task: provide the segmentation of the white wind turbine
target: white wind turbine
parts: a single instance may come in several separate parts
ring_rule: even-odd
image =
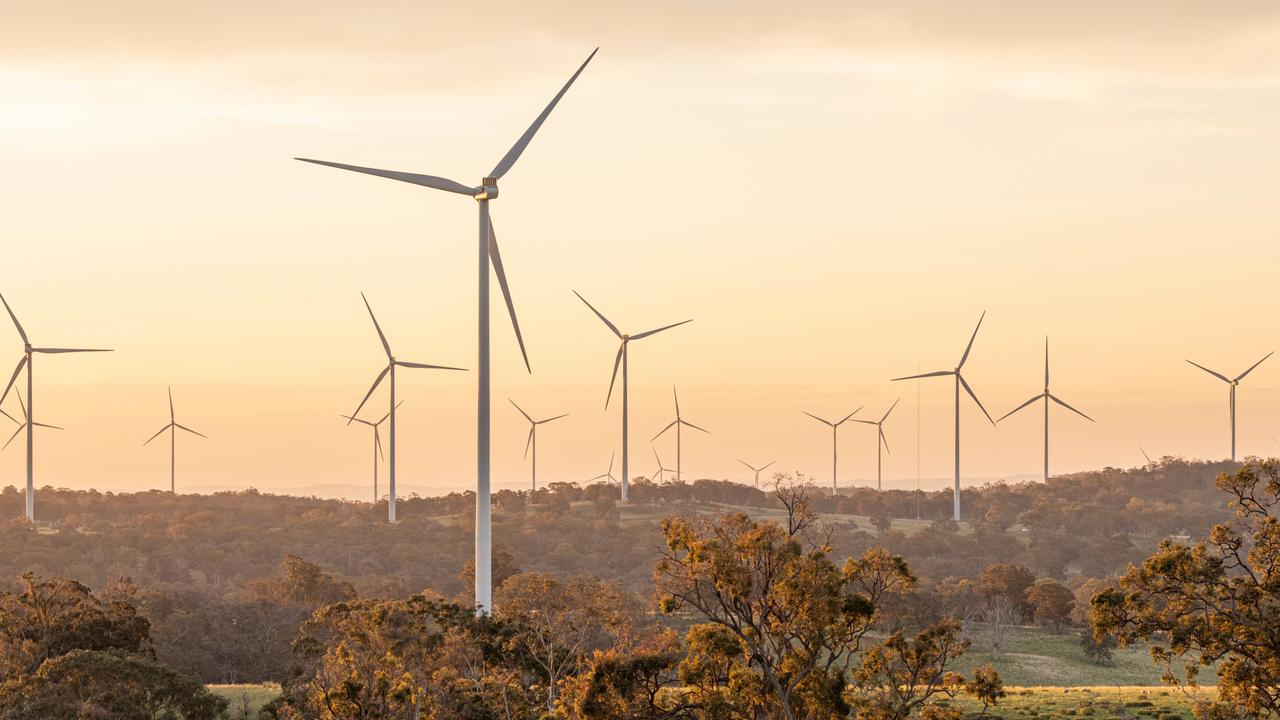
[[[691,319],[664,326],[634,335],[624,334],[609,320],[580,294],[574,291],[579,298],[617,337],[620,341],[605,407],[608,407],[620,366],[622,374],[622,459],[621,468],[622,474],[620,496],[621,501],[626,502],[628,498],[629,477],[628,404],[628,348],[631,341],[642,339],[671,328],[691,322]]]
[[[477,400],[477,474],[475,542],[475,603],[478,614],[486,614],[492,611],[492,567],[490,465],[489,272],[491,264],[501,288],[527,370],[531,370],[516,317],[490,216],[489,201],[498,198],[498,182],[514,165],[554,108],[596,53],[598,47],[588,57],[488,175],[483,178],[479,186],[471,187],[444,177],[370,168],[302,158],[297,159],[318,164],[377,176],[471,197],[479,203],[478,261],[478,377]]]
[[[3,414],[18,425],[13,434],[0,450],[6,449],[29,424],[34,424],[35,427],[58,430],[65,430],[61,427],[37,422],[31,423],[26,407],[23,403],[21,395],[18,391],[14,393],[17,398],[21,409],[21,415],[22,419],[20,422],[6,412],[0,409],[0,414]]]
[[[94,352],[108,352],[112,350],[95,349],[33,347],[25,331],[1,294],[0,303],[3,303],[24,343],[24,354],[17,365],[5,390],[0,396],[1,404],[12,388],[24,366],[26,367],[27,391],[27,403],[24,412],[32,420],[26,423],[26,471],[27,487],[25,500],[27,521],[34,521],[34,437],[33,428],[41,425],[34,421],[33,370],[33,362],[35,354],[56,354]]]
[[[398,405],[396,401],[396,367],[418,369],[466,370],[461,368],[403,361],[396,359],[382,330],[365,296],[360,293],[372,320],[387,358],[387,364],[376,377],[370,389],[353,412],[348,416],[348,425],[353,421],[369,398],[385,378],[389,378],[389,418],[388,477],[389,491],[388,522],[396,522],[396,409]]]
[[[832,479],[832,496],[834,497],[837,493],[838,444],[837,439],[838,428],[853,417],[853,416],[863,408],[859,407],[858,409],[850,413],[838,422],[833,422],[820,417],[806,411],[805,410],[804,414],[830,427],[832,431],[833,454],[832,459],[833,474]]]
[[[663,473],[674,473],[674,470],[665,467],[658,453],[656,448],[651,448],[653,451],[655,459],[657,463],[657,469],[654,474],[650,477],[651,481],[655,479],[660,483],[663,482],[664,478]]]
[[[1251,372],[1275,352],[1272,351],[1240,374],[1233,378],[1229,378],[1215,371],[1189,360],[1187,362],[1221,380],[1229,385],[1229,406],[1231,441],[1231,462],[1236,461],[1236,397],[1238,384]]]
[[[598,480],[607,480],[614,483],[618,482],[616,477],[612,473],[616,452],[611,453],[608,472],[598,475],[587,480],[588,483]]]
[[[673,385],[673,393],[676,415],[674,420],[656,435],[652,438],[651,442],[655,441],[674,426],[676,432],[677,456],[676,481],[682,480],[682,457],[681,430],[682,426],[687,426],[696,430],[709,434],[709,431],[683,419],[680,410],[676,388]]]
[[[961,371],[969,355],[985,315],[984,311],[959,362],[954,370],[940,371],[896,378],[892,381],[910,380],[920,378],[947,376],[955,376],[955,468],[953,498],[954,512],[953,516],[955,521],[960,521],[960,394],[961,386],[966,391],[988,419],[994,426],[994,422],[963,377]]]
[[[144,447],[166,431],[170,431],[171,437],[171,494],[176,492],[176,431],[180,429],[207,439],[205,435],[180,424],[176,423],[171,387],[168,390],[170,417],[170,422],[143,443]]]
[[[1050,400],[1094,423],[1092,418],[1071,406],[1051,393],[1049,387],[1049,357],[1048,340],[1046,336],[1045,347],[1045,383],[1043,392],[1033,397],[1000,418],[997,423],[1039,400],[1044,400],[1044,455],[1043,478],[1046,483],[1049,478],[1049,414]]]
[[[883,428],[883,424],[901,399],[897,399],[893,404],[886,412],[879,421],[864,420],[856,419],[854,421],[860,423],[875,426],[877,430],[877,438],[876,442],[877,450],[877,491],[882,490],[882,450],[888,451],[889,447],[887,441]]]
[[[378,465],[380,456],[385,460],[380,439],[380,426],[390,418],[392,412],[388,411],[382,418],[375,422],[368,421],[351,415],[339,415],[344,419],[348,420],[348,426],[353,421],[372,428],[373,432],[373,498],[372,502],[375,506],[380,499],[378,489]],[[404,403],[402,401],[396,404],[397,408]]]
[[[758,490],[760,487],[760,482],[759,477],[761,472],[776,463],[776,460],[770,462],[758,468],[751,465],[743,460],[739,459],[739,462],[753,471],[754,475],[755,486]]]
[[[525,450],[525,457],[528,457],[531,447],[533,455],[531,463],[532,479],[532,490],[537,491],[536,474],[537,449],[536,436],[536,431],[539,425],[545,424],[568,416],[567,413],[540,420],[535,420],[530,416],[512,400],[508,400],[530,424],[530,429]]]

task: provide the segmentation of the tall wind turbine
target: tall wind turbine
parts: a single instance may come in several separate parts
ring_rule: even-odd
[[[444,177],[376,169],[302,158],[295,158],[304,161],[377,176],[471,197],[479,203],[478,261],[478,380],[477,403],[477,468],[475,550],[475,602],[478,613],[486,614],[492,611],[491,505],[490,480],[490,381],[489,348],[489,274],[491,264],[502,291],[527,370],[531,371],[516,317],[490,216],[489,201],[498,198],[498,180],[511,169],[557,104],[597,52],[593,51],[478,187],[471,187]]]
[[[759,477],[761,472],[776,463],[776,460],[770,462],[758,468],[751,465],[743,460],[739,459],[740,463],[752,470],[754,474],[755,486],[758,490],[760,487],[760,482]]]
[[[588,483],[603,479],[612,482],[617,482],[617,478],[612,473],[616,452],[613,452],[610,459],[608,472],[591,478],[587,480]]]
[[[1187,362],[1221,380],[1229,385],[1229,405],[1231,440],[1231,462],[1236,461],[1236,401],[1237,387],[1242,380],[1260,364],[1271,356],[1274,350],[1255,363],[1245,371],[1233,378],[1229,378],[1215,371],[1189,360]]]
[[[834,497],[837,493],[837,481],[838,449],[837,434],[839,426],[850,420],[863,407],[859,407],[858,409],[850,413],[838,422],[832,422],[808,412],[804,412],[804,414],[830,427],[832,431],[833,454],[832,459],[833,463],[832,488],[832,496]]]
[[[176,423],[171,387],[168,389],[170,418],[170,422],[143,443],[144,447],[167,430],[171,435],[171,493],[176,492],[176,432],[180,429],[207,439],[205,435],[180,424]]]
[[[382,418],[375,422],[368,421],[351,415],[339,415],[344,419],[348,420],[348,426],[353,421],[370,427],[373,431],[374,446],[373,461],[373,505],[379,501],[378,482],[378,465],[380,456],[385,460],[380,439],[380,426],[390,418],[392,412],[388,412]],[[404,402],[402,401],[396,405],[397,409]]]
[[[678,482],[682,479],[681,448],[681,430],[682,426],[687,426],[705,433],[710,432],[694,424],[684,420],[681,415],[676,388],[673,385],[673,395],[676,414],[675,419],[654,437],[651,442],[656,440],[669,430],[674,427],[676,431],[677,457],[676,478]]]
[[[512,400],[508,400],[530,424],[530,429],[525,450],[525,457],[528,457],[531,447],[533,453],[531,465],[532,477],[532,490],[537,491],[536,474],[536,462],[537,458],[536,439],[536,431],[539,425],[545,424],[568,416],[568,413],[540,420],[535,420],[530,416]]]
[[[882,490],[882,449],[887,452],[889,448],[883,428],[883,424],[901,399],[897,399],[893,404],[886,412],[879,421],[864,420],[856,419],[853,421],[874,426],[877,428],[877,438],[876,442],[877,450],[877,491]]]
[[[892,381],[898,381],[932,377],[955,376],[955,469],[953,498],[954,512],[953,516],[955,521],[960,521],[960,394],[961,386],[965,390],[994,426],[994,422],[960,372],[968,358],[978,331],[985,316],[984,311],[959,362],[954,370],[940,371],[896,378]]]
[[[24,366],[26,367],[27,391],[27,403],[25,412],[30,420],[26,425],[27,460],[26,464],[27,486],[25,503],[26,507],[26,518],[30,521],[34,521],[34,439],[33,427],[40,426],[34,420],[33,371],[33,361],[36,353],[55,354],[92,352],[110,352],[110,350],[98,349],[33,347],[25,331],[5,299],[0,294],[0,303],[3,303],[24,343],[24,354],[17,365],[5,390],[0,396],[0,404],[12,388]]]
[[[665,467],[656,448],[652,448],[657,465],[657,469],[654,474],[650,478],[650,480],[657,479],[659,483],[663,482],[664,477],[663,473],[674,473],[674,470]]]
[[[0,412],[18,425],[13,434],[0,450],[6,449],[28,425],[34,424],[35,427],[58,430],[65,430],[61,427],[37,422],[31,423],[27,409],[22,400],[21,393],[14,392],[20,404],[22,418],[21,423],[6,412],[0,410]]]
[[[1092,418],[1071,406],[1051,393],[1049,387],[1049,356],[1048,339],[1046,336],[1045,347],[1045,382],[1043,392],[1033,397],[1000,418],[997,423],[1039,400],[1044,400],[1044,463],[1043,476],[1046,484],[1049,478],[1049,413],[1050,401],[1055,402],[1063,407],[1092,422]]]
[[[675,323],[633,335],[622,333],[615,324],[609,320],[580,294],[574,291],[579,298],[617,337],[620,341],[605,406],[608,407],[620,365],[622,373],[622,475],[620,497],[624,503],[628,500],[629,475],[628,410],[628,352],[629,342],[645,338],[668,329],[691,322],[691,319]]]
[[[396,522],[396,375],[395,368],[400,367],[415,369],[465,370],[461,368],[397,360],[365,296],[361,293],[387,358],[387,364],[376,377],[370,389],[353,412],[348,416],[348,426],[359,413],[362,407],[384,379],[389,377],[389,425],[388,472],[389,492],[388,522]]]

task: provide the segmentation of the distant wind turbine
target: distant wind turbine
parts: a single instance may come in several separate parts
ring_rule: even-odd
[[[472,197],[479,205],[478,272],[478,380],[477,403],[477,474],[475,542],[475,603],[478,614],[489,614],[492,610],[492,568],[490,462],[489,272],[491,264],[502,291],[527,370],[531,370],[516,317],[490,216],[489,201],[498,198],[498,182],[515,164],[552,111],[597,52],[598,47],[588,57],[487,176],[483,178],[480,186],[472,187],[443,177],[377,169],[302,158],[298,160],[377,176]]]
[[[1044,400],[1044,454],[1043,479],[1047,483],[1049,476],[1049,414],[1050,400],[1094,423],[1092,418],[1073,407],[1051,393],[1049,387],[1049,351],[1048,340],[1046,336],[1045,345],[1045,382],[1043,391],[1025,402],[1000,418],[997,423],[1016,413],[1020,410],[1040,400]]]
[[[380,456],[385,460],[380,439],[380,426],[390,418],[392,412],[388,411],[382,418],[375,422],[368,421],[351,415],[339,415],[344,419],[348,420],[348,426],[353,421],[370,427],[373,431],[374,446],[373,469],[373,504],[377,504],[380,498],[378,484],[378,465]],[[402,401],[396,404],[397,408],[404,403]]]
[[[180,429],[207,439],[205,435],[180,424],[176,423],[171,387],[168,391],[170,418],[170,423],[163,427],[142,444],[147,445],[166,431],[170,431],[171,437],[171,493],[176,493],[176,431]]]
[[[887,441],[883,428],[883,424],[901,399],[895,401],[889,409],[882,417],[879,421],[863,420],[855,419],[854,422],[875,426],[877,430],[877,438],[876,442],[877,450],[877,491],[882,490],[882,459],[881,450],[888,451],[889,447]]]
[[[850,413],[838,422],[832,422],[808,412],[804,412],[804,414],[830,427],[832,431],[833,454],[832,459],[832,496],[837,495],[837,479],[838,449],[837,434],[838,428],[853,417],[853,416],[863,408],[859,407],[858,409]]]
[[[34,521],[34,467],[33,428],[41,425],[34,421],[33,362],[35,353],[56,354],[94,352],[108,352],[112,350],[97,349],[33,347],[25,331],[5,299],[0,294],[0,303],[3,303],[24,343],[24,353],[13,373],[3,394],[0,394],[0,404],[12,388],[24,366],[27,370],[27,402],[25,413],[32,420],[26,424],[27,432],[26,436],[27,456],[26,461],[27,488],[25,501],[27,521]]]
[[[525,456],[528,457],[531,448],[533,453],[531,465],[532,477],[532,490],[537,491],[536,473],[537,451],[536,431],[539,425],[545,424],[568,416],[568,413],[540,420],[535,420],[530,416],[512,400],[508,400],[530,424],[530,428],[525,450]]]
[[[657,469],[652,477],[650,477],[650,480],[656,479],[660,484],[664,479],[663,473],[674,473],[674,470],[665,467],[658,453],[656,448],[651,448],[653,451],[655,459],[657,463]]]
[[[353,412],[348,416],[348,425],[358,415],[363,406],[384,379],[389,377],[389,427],[388,472],[389,492],[388,522],[396,522],[396,377],[396,367],[422,369],[465,370],[461,368],[403,361],[396,359],[384,334],[365,296],[360,293],[372,320],[387,358],[388,363],[377,376],[370,389]]]
[[[17,398],[21,409],[21,423],[6,412],[0,410],[0,412],[18,425],[13,434],[0,450],[6,449],[29,424],[31,424],[26,407],[23,403],[21,393],[15,392]],[[42,428],[58,430],[64,430],[64,428],[57,426],[36,422],[33,426]]]
[[[751,465],[743,460],[739,459],[740,463],[752,470],[754,474],[755,486],[758,490],[760,487],[760,482],[759,477],[761,472],[776,463],[776,460],[770,462],[758,468]]]
[[[897,378],[892,379],[896,381],[943,376],[955,376],[955,468],[953,497],[954,513],[954,520],[958,522],[960,518],[960,393],[961,386],[966,391],[994,427],[994,422],[963,377],[961,371],[968,358],[978,331],[985,316],[984,311],[959,362],[954,370],[932,372]]]
[[[605,406],[608,407],[620,366],[622,373],[622,461],[621,465],[622,475],[620,497],[623,502],[628,501],[629,473],[628,409],[628,350],[630,342],[645,338],[668,329],[691,322],[691,319],[664,326],[634,335],[624,334],[609,320],[580,294],[574,291],[579,298],[617,337],[620,341]]]
[[[1189,360],[1187,362],[1221,380],[1229,385],[1229,406],[1231,441],[1231,462],[1236,461],[1236,401],[1237,387],[1241,381],[1251,372],[1275,352],[1272,351],[1240,374],[1233,378],[1229,378],[1215,371]]]
[[[591,478],[587,480],[588,483],[604,479],[616,483],[617,480],[612,473],[613,466],[616,453],[611,453],[608,472]]]
[[[683,419],[680,410],[676,388],[673,385],[673,393],[676,415],[674,420],[656,435],[655,435],[651,441],[655,441],[669,430],[674,427],[676,431],[677,458],[676,479],[678,481],[682,480],[682,461],[681,430],[682,426],[687,426],[705,433],[709,433],[709,431]]]

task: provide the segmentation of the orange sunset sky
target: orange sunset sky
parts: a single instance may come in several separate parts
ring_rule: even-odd
[[[602,49],[504,181],[492,211],[534,370],[527,375],[494,285],[494,487],[526,486],[525,425],[506,398],[541,416],[572,414],[540,432],[540,480],[581,480],[603,472],[618,443],[618,404],[603,409],[616,340],[570,292],[575,289],[633,333],[693,316],[694,323],[634,344],[631,355],[633,475],[654,471],[649,439],[671,418],[671,385],[679,385],[684,415],[713,434],[684,436],[686,475],[748,479],[739,457],[829,479],[829,432],[802,414],[876,416],[903,397],[887,426],[886,485],[916,485],[917,386],[890,377],[954,367],[981,311],[988,313],[965,375],[997,418],[1040,390],[1043,336],[1052,337],[1055,393],[1097,419],[1096,425],[1055,410],[1053,471],[1141,464],[1141,452],[1221,459],[1228,453],[1227,386],[1183,362],[1186,357],[1233,376],[1277,346],[1280,185],[1280,6],[1272,2],[852,2],[440,3],[418,2],[0,2],[0,288],[36,344],[114,347],[114,354],[37,358],[37,419],[69,429],[37,433],[37,485],[124,490],[168,488],[168,448],[140,444],[167,421],[165,384],[173,384],[179,420],[211,438],[179,438],[179,489],[364,487],[370,474],[368,432],[342,424],[380,368],[383,356],[358,294],[366,292],[400,358],[475,367],[475,205],[466,198],[292,161],[304,156],[480,181],[594,46]],[[474,483],[474,374],[403,371],[399,469],[402,492],[462,489]],[[964,404],[964,475],[974,480],[1038,475],[1042,428],[1038,409],[991,427],[970,402]],[[1280,453],[1280,358],[1272,358],[1240,386],[1240,455]],[[948,487],[952,459],[951,382],[921,383],[919,465],[926,489]],[[841,431],[841,484],[874,479],[874,430],[857,424]],[[17,441],[0,455],[0,486],[23,482],[22,449]],[[16,332],[0,317],[0,365],[6,379],[22,348]],[[658,446],[674,466],[673,443]]]

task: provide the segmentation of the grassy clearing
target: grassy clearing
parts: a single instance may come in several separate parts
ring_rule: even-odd
[[[1084,654],[1079,644],[1078,630],[1068,629],[1056,635],[1044,629],[1029,627],[1014,628],[998,661],[992,656],[989,637],[981,626],[974,629],[971,648],[962,658],[958,668],[967,671],[976,665],[994,664],[1006,684],[1022,686],[1161,686],[1160,670],[1152,661],[1145,645],[1113,650],[1113,665],[1100,665],[1092,662]]]
[[[281,686],[274,684],[228,684],[226,685],[211,685],[207,686],[211,692],[228,700],[230,705],[229,712],[229,717],[234,719],[245,718],[256,718],[259,709],[280,694]]]
[[[1128,718],[1136,720],[1191,720],[1194,700],[1211,701],[1217,694],[1213,688],[1202,689],[1192,695],[1184,694],[1180,689],[1165,687],[1120,686],[1098,685],[1079,687],[1007,687],[1008,696],[996,707],[988,711],[989,717],[1013,720],[1028,720],[1038,718]],[[980,705],[967,698],[958,698],[952,703],[967,713],[976,713],[981,710]]]

